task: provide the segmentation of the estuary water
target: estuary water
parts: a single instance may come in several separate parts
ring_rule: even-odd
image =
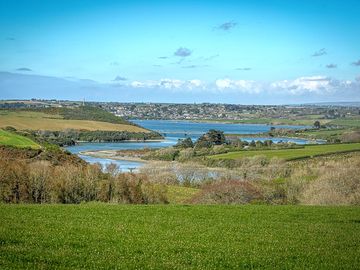
[[[77,154],[83,159],[91,163],[99,163],[104,166],[110,163],[114,163],[118,165],[122,171],[127,171],[141,167],[144,163],[135,161],[119,160],[115,160],[103,158],[99,158],[78,154],[84,151],[107,150],[121,150],[132,149],[155,148],[161,148],[171,146],[177,143],[178,139],[189,137],[194,141],[209,130],[214,129],[224,131],[225,134],[251,134],[260,133],[269,131],[271,127],[270,125],[255,124],[242,124],[220,123],[210,123],[186,121],[160,120],[133,120],[133,122],[144,127],[161,133],[165,138],[165,140],[153,142],[129,142],[129,141],[117,143],[81,143],[75,146],[67,147],[70,152]],[[276,142],[282,141],[285,142],[293,142],[299,144],[305,144],[310,142],[303,139],[258,137],[254,138],[244,136],[242,140],[252,141],[250,140],[265,140],[270,139]],[[298,129],[307,128],[307,126],[298,126],[283,125],[275,127],[277,128]]]

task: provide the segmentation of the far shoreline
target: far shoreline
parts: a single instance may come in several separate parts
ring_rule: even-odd
[[[227,119],[213,119],[215,120],[207,119],[203,119],[205,120],[199,119],[141,119],[135,118],[137,119],[128,119],[128,121],[166,121],[179,122],[183,121],[184,122],[203,123],[207,123],[228,124],[235,124],[252,125],[256,125],[277,126],[294,126],[305,127],[310,126],[303,123],[287,123],[283,122],[267,123],[268,122],[260,123],[256,123],[256,118],[254,122],[253,123],[252,119],[237,120]]]

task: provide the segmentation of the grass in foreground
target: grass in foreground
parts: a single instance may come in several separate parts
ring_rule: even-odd
[[[244,157],[263,156],[269,158],[276,157],[288,160],[311,157],[330,154],[347,152],[360,151],[360,143],[350,143],[348,144],[334,144],[312,145],[307,145],[302,148],[292,149],[268,150],[245,150],[243,151],[231,152],[224,154],[209,156],[209,158],[220,159],[236,159]]]
[[[254,206],[143,206],[95,204],[84,205],[0,205],[0,269],[46,268],[51,269],[221,269],[251,269],[255,268],[274,269],[358,269],[360,265],[360,208],[356,207]]]
[[[17,147],[24,148],[28,148],[39,149],[40,147],[41,146],[32,140],[23,136],[19,135],[0,129],[0,145],[12,146]]]
[[[149,131],[139,127],[132,125],[124,124],[120,124],[98,121],[88,120],[84,120],[64,119],[61,115],[53,114],[47,114],[43,112],[25,111],[12,111],[0,110],[0,128],[11,126],[19,130],[43,130],[60,131],[69,129],[82,130],[88,130],[93,131],[97,130],[116,131],[143,132],[149,132]]]

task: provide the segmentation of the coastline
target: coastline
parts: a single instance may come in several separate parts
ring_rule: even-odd
[[[101,158],[117,160],[133,161],[136,162],[146,163],[149,161],[141,159],[140,157],[128,156],[119,156],[115,154],[119,151],[117,150],[93,150],[91,151],[84,151],[77,153],[80,155],[89,156],[97,158]]]
[[[142,140],[138,140],[134,139],[118,141],[114,142],[104,141],[100,142],[90,141],[76,141],[77,145],[79,143],[120,143],[133,142],[137,143],[136,142],[142,143],[147,142],[161,142],[166,141],[165,137],[164,139],[154,139]]]

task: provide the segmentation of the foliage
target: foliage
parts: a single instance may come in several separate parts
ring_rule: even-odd
[[[238,138],[231,138],[226,141],[222,131],[215,130],[211,130],[200,137],[194,144],[190,138],[187,138],[178,142],[175,146],[164,149],[154,149],[148,152],[143,158],[149,160],[162,160],[173,161],[175,160],[183,162],[196,159],[212,155],[224,154],[230,152],[238,151],[246,149],[251,150],[255,150],[278,149],[301,148],[302,146],[290,143],[279,142],[274,144],[272,140],[266,140],[263,142],[258,140],[254,140],[250,142],[242,141]]]
[[[77,203],[95,201],[126,203],[167,203],[166,191],[166,187],[162,185],[150,183],[145,175],[137,174],[120,174],[117,168],[110,164],[106,169],[106,173],[102,173],[100,165],[90,165],[83,162],[71,163],[61,159],[58,160],[51,156],[53,153],[39,151],[23,158],[2,158],[0,161],[0,202],[13,203]],[[64,154],[55,156],[63,158]],[[3,150],[0,154],[7,154]],[[68,157],[74,157],[70,153]],[[42,155],[41,159],[38,158]]]
[[[177,148],[193,148],[194,146],[194,144],[191,138],[187,137],[189,138],[181,139],[180,139],[174,147]]]
[[[360,130],[355,130],[357,131],[350,131],[345,133],[341,136],[341,140],[344,142],[348,142],[346,143],[353,142],[360,142]]]
[[[180,150],[177,149],[172,147],[167,147],[169,148],[162,148],[155,151],[152,151],[145,155],[144,156],[143,158],[146,159],[153,159],[167,161],[173,161],[179,156]]]
[[[313,125],[316,129],[319,129],[321,126],[320,121],[316,120]]]
[[[211,147],[213,145],[220,145],[225,143],[226,141],[225,136],[223,131],[211,129],[206,133],[199,137],[200,138],[196,141],[195,146],[197,148],[207,147]]]
[[[298,193],[297,201],[302,204],[325,205],[360,205],[360,159],[354,158],[348,158],[344,157],[341,162],[334,160],[328,160],[316,163],[306,167],[306,171],[304,168],[297,169],[293,174],[297,175],[296,179],[289,184],[289,186],[296,184],[298,190],[297,195]],[[302,176],[303,181],[299,181],[299,170]]]
[[[138,140],[143,141],[153,139],[161,139],[162,137],[159,133],[155,132],[139,132],[117,131],[110,131],[98,130],[94,131],[80,130],[51,131],[42,130],[36,131],[28,130],[26,132],[35,138],[40,142],[45,142],[61,146],[65,146],[74,145],[76,141],[97,142],[119,142],[127,140]]]
[[[217,181],[205,186],[200,193],[197,194],[192,200],[193,203],[210,204],[247,204],[262,200],[262,195],[255,185],[248,181],[224,180],[220,180],[222,181]]]

